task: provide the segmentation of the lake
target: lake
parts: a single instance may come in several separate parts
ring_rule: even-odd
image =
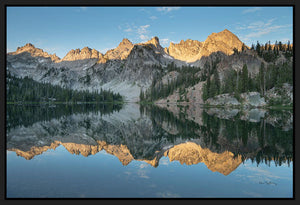
[[[6,198],[293,198],[293,110],[271,110],[254,108],[246,110],[214,108],[206,108],[196,105],[188,107],[172,105],[142,105],[128,103],[123,105],[104,104],[96,105],[26,105],[7,105],[6,137],[7,160]]]

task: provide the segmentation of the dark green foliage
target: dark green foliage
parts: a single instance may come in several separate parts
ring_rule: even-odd
[[[242,84],[241,92],[248,92],[249,90],[249,78],[248,80],[249,76],[247,66],[245,63],[242,70],[241,82]]]
[[[258,41],[255,49],[256,51],[259,56],[263,58],[266,62],[275,62],[282,53],[288,60],[292,55],[293,57],[293,49],[289,41],[288,44],[282,44],[282,42],[281,41],[277,42],[276,40],[275,45],[271,45],[269,40],[268,44],[267,42],[263,47]],[[253,48],[254,50],[254,45]],[[273,50],[272,48],[273,46]]]
[[[246,65],[243,66],[243,69],[240,73],[232,69],[225,74],[221,91],[221,94],[226,93],[234,93],[237,98],[241,93],[248,92],[260,92],[263,96],[266,91],[274,87],[282,87],[283,83],[293,84],[293,72],[292,67],[288,62],[276,65],[270,64],[268,65],[267,70],[262,62],[260,67],[258,75],[254,77],[250,76]]]
[[[218,95],[220,92],[220,81],[217,69],[215,69],[214,72],[212,80],[209,87],[209,95],[210,97]]]
[[[202,97],[205,102],[210,96],[210,92],[209,94],[210,88],[210,78],[207,78],[206,82],[203,86],[203,87],[202,91],[203,89]]]
[[[259,42],[257,40],[257,43],[255,49],[259,56],[261,56],[261,46]]]
[[[140,101],[144,101],[145,98],[144,93],[141,88],[140,92],[140,96],[138,97],[140,97]]]
[[[293,84],[293,69],[291,65],[287,62],[284,62],[286,63],[275,65],[273,64],[269,65],[266,71],[265,77],[266,83],[266,88],[267,90],[273,88],[273,87],[277,88],[282,87],[283,83],[286,83]]]
[[[237,48],[234,48],[233,50],[234,54],[238,54],[239,53]]]
[[[232,69],[231,69],[227,72],[225,74],[222,85],[221,84],[219,80],[218,81],[219,77],[218,72],[214,73],[212,82],[205,81],[207,82],[204,86],[203,91],[203,98],[204,102],[207,98],[209,98],[213,97],[219,94],[227,93],[234,94],[234,95],[238,100],[239,98],[241,93],[256,90],[253,87],[254,82],[252,82],[253,80],[249,77],[248,70],[246,65],[243,65],[243,70],[238,72]]]
[[[219,88],[219,84],[217,80],[214,76],[218,76],[218,72],[215,72],[216,66],[216,62],[211,64],[215,66],[211,66],[205,63],[203,75],[201,81],[206,80],[206,82],[203,87],[203,94],[202,96],[204,101],[219,94],[228,93],[233,94],[238,100],[241,93],[250,92],[260,92],[260,94],[264,96],[266,91],[274,87],[281,87],[285,83],[293,84],[293,71],[292,64],[289,58],[293,56],[293,50],[292,46],[289,41],[288,44],[276,43],[272,46],[269,42],[264,45],[257,42],[256,46],[252,45],[251,50],[255,50],[259,56],[263,58],[267,63],[262,62],[259,68],[259,72],[256,76],[254,75],[250,76],[246,63],[240,72],[230,69],[224,73],[224,77]],[[275,65],[274,63],[281,54],[289,61],[279,64]],[[211,78],[210,82],[206,79]]]
[[[243,43],[242,46],[242,51],[244,51],[248,49],[246,45]]]
[[[57,85],[52,85],[49,83],[40,83],[31,79],[27,77],[23,78],[17,78],[13,76],[8,73],[7,78],[7,102],[33,102],[37,103],[42,102],[70,102],[74,103],[79,102],[105,102],[122,101],[122,96],[119,94],[115,94],[109,91],[101,90],[100,92],[96,91],[91,92],[87,91],[77,91],[61,87]]]
[[[176,79],[167,82],[167,84],[163,84],[161,80],[162,75],[160,78],[154,78],[150,87],[144,94],[144,100],[150,101],[154,101],[160,99],[160,98],[164,98],[172,94],[175,90],[179,89],[180,94],[185,94],[185,88],[196,85],[200,81],[200,77],[196,74],[202,69],[198,67],[194,67],[186,66],[178,67],[173,63],[167,65],[165,69],[165,73],[170,73],[168,72],[175,71],[179,73],[179,74]]]
[[[266,84],[265,80],[266,82],[265,77],[265,71],[266,73],[265,68],[265,66],[263,62],[262,61],[260,68],[259,67],[259,72],[258,77],[259,75],[258,79],[259,77],[260,92],[263,96],[266,90],[266,89],[265,83]]]

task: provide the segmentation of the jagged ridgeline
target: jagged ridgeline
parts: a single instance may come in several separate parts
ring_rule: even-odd
[[[27,77],[41,83],[43,82],[78,91],[99,92],[103,90],[119,93],[126,101],[136,102],[143,101],[149,101],[157,103],[195,103],[217,105],[224,101],[228,104],[249,104],[253,106],[280,105],[292,106],[293,98],[293,45],[289,43],[285,44],[280,42],[262,44],[258,42],[250,48],[243,43],[236,35],[226,29],[220,32],[210,34],[204,42],[189,39],[183,40],[176,44],[170,43],[169,47],[163,48],[160,44],[157,36],[146,42],[133,44],[126,37],[117,47],[102,54],[97,50],[86,47],[79,49],[73,49],[61,59],[54,54],[49,54],[31,44],[27,44],[13,52],[7,54],[7,69],[10,75],[19,78]],[[250,103],[252,96],[259,99]]]

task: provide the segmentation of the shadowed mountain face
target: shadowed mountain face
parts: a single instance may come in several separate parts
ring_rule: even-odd
[[[10,127],[7,131],[7,149],[29,160],[50,149],[55,149],[61,145],[72,154],[80,154],[86,157],[93,155],[102,150],[117,157],[123,165],[127,165],[134,160],[144,161],[155,167],[159,166],[160,157],[167,156],[170,161],[178,161],[182,164],[189,165],[203,163],[212,171],[227,175],[234,171],[245,159],[251,159],[257,163],[274,161],[279,165],[283,162],[292,161],[292,130],[285,131],[276,123],[267,123],[267,117],[273,116],[273,121],[283,121],[291,116],[287,113],[273,113],[267,110],[257,123],[242,117],[239,112],[229,111],[217,116],[214,111],[202,109],[201,120],[194,120],[189,111],[184,116],[181,111],[176,115],[165,109],[154,107],[140,107],[135,104],[126,104],[123,109],[114,109],[109,113],[103,113],[103,110],[86,110],[86,112],[72,112],[49,117],[47,116],[43,119],[36,119],[29,124],[22,123],[31,115],[39,112],[40,107],[20,107],[10,114],[6,122]],[[15,118],[11,115],[19,116],[19,123],[15,124],[10,121]],[[13,110],[9,105],[8,109]],[[226,115],[231,117],[224,117]]]

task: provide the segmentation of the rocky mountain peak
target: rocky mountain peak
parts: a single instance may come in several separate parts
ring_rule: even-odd
[[[117,48],[109,50],[105,55],[106,58],[109,59],[117,59],[122,60],[126,58],[130,53],[134,45],[126,38],[124,38],[120,43]]]
[[[83,53],[91,52],[92,49],[88,47],[84,47],[81,51]]]
[[[56,54],[55,52],[52,56],[51,54],[51,57],[52,61],[57,62],[61,60]]]
[[[150,40],[145,43],[146,44],[152,44],[156,47],[159,47],[160,46],[159,39],[156,35],[155,37],[154,37]]]
[[[213,33],[207,37],[207,39],[203,42],[195,40],[187,39],[186,41],[182,40],[177,44],[171,42],[169,48],[165,49],[168,54],[176,59],[188,62],[194,62],[198,60],[203,56],[208,56],[215,52],[222,52],[228,55],[233,54],[234,47],[240,51],[242,48],[243,43],[238,39],[239,38],[227,29],[226,29],[218,33]]]
[[[61,60],[64,61],[69,61],[80,60],[96,58],[98,59],[98,58],[102,57],[102,54],[95,49],[92,49],[86,46],[80,50],[79,48],[74,50],[75,49],[73,49],[67,53],[67,55]]]
[[[26,44],[26,45],[21,48],[35,48],[35,46],[33,44],[29,43]]]
[[[169,48],[164,50],[169,54],[169,55],[175,58],[183,61],[192,62],[198,60],[199,56],[203,43],[199,41],[195,40],[187,39],[186,41],[182,40],[177,44],[175,44],[171,42]]]
[[[226,39],[230,39],[234,40],[239,41],[238,37],[230,31],[228,29],[224,29],[224,30],[217,33],[213,33],[210,35],[209,35],[207,39],[213,39],[220,40],[224,41]]]
[[[51,60],[55,62],[60,60],[60,58],[54,54],[53,55],[49,54],[41,49],[40,48],[36,48],[33,44],[29,43],[28,43],[21,47],[18,47],[16,51],[14,52],[8,53],[11,55],[17,55],[25,52],[30,53],[30,55],[34,57],[38,57],[51,58]]]
[[[127,44],[132,45],[132,42],[128,40],[130,39],[125,38],[120,42],[119,46],[122,45],[129,45]]]
[[[140,45],[149,45],[151,46],[152,44],[153,49],[158,53],[164,53],[164,51],[163,47],[160,45],[159,38],[156,36],[154,37],[150,40],[144,43],[137,44]]]
[[[29,43],[25,44],[24,46],[20,47],[18,47],[16,52],[19,53],[27,51],[33,51],[37,49],[33,44]],[[43,49],[38,49],[41,50]]]
[[[226,29],[218,33],[213,33],[207,37],[207,38],[204,43],[204,51],[202,54],[202,56],[207,56],[214,52],[216,52],[220,51],[228,55],[234,54],[233,53],[233,49],[235,48],[239,50],[239,52],[242,48],[243,43],[240,41],[238,37],[228,30]]]

